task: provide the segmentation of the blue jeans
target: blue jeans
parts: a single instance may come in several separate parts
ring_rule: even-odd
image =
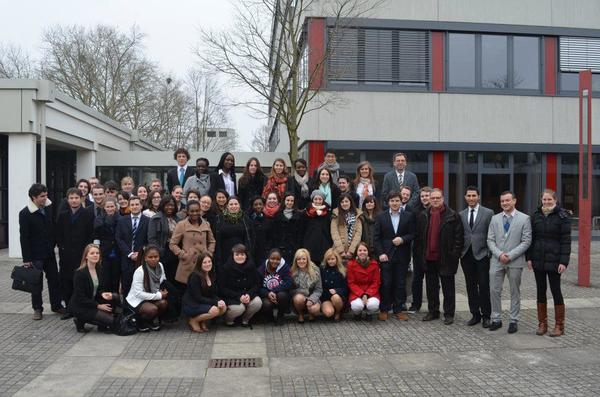
[[[403,264],[396,262],[384,262],[380,263],[381,279],[380,293],[381,297],[380,310],[386,312],[392,308],[394,313],[399,313],[402,311],[402,307],[406,302],[406,292],[405,279],[408,268],[408,264]]]
[[[60,287],[57,264],[54,256],[44,259],[32,261],[32,266],[37,269],[44,272],[47,280],[50,301],[52,310],[58,310],[63,308],[61,301]],[[32,304],[33,310],[43,311],[42,291],[31,294]]]

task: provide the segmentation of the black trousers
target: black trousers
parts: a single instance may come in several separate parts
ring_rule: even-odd
[[[444,300],[443,304],[444,314],[445,317],[453,317],[455,312],[455,280],[454,275],[443,276],[439,274],[440,263],[427,261],[425,274],[426,278],[426,289],[428,304],[428,312],[435,314],[439,314],[440,310],[440,298],[439,300],[440,282],[441,282],[442,289]]]
[[[413,256],[413,269],[412,292],[412,306],[417,309],[420,309],[422,305],[423,289],[423,281],[425,276],[422,264],[419,260],[415,260],[415,256]]]
[[[399,313],[402,311],[402,307],[406,302],[406,285],[405,280],[409,264],[389,261],[380,263],[381,284],[380,289],[381,300],[380,305],[380,310],[386,312],[393,308],[393,313]]]
[[[537,290],[537,303],[547,303],[546,293],[547,289],[547,279],[549,282],[550,288],[553,298],[555,305],[560,305],[564,304],[564,302],[561,290],[560,280],[561,274],[556,272],[549,272],[537,270],[534,269],[534,272]]]
[[[489,319],[491,314],[489,278],[490,261],[488,255],[479,260],[474,258],[471,247],[461,260],[462,269],[464,273],[470,311],[473,316],[479,318],[483,317]]]
[[[288,291],[281,291],[276,293],[277,297],[277,304],[273,304],[267,297],[262,298],[262,306],[261,310],[267,318],[271,318],[273,311],[276,307],[278,310],[278,316],[282,317],[286,313],[290,312],[290,295]]]
[[[47,281],[49,297],[52,310],[58,310],[62,308],[60,283],[57,263],[55,257],[52,256],[45,259],[33,260],[32,262],[32,266],[37,269],[44,272]],[[42,290],[31,294],[32,308],[35,310],[43,311]]]

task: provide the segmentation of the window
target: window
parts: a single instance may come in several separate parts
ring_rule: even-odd
[[[559,76],[560,88],[561,92],[577,92],[579,89],[579,72],[590,69],[593,73],[592,80],[592,87],[593,91],[600,92],[600,38],[572,37],[560,37],[559,42],[559,65],[560,69]]]
[[[384,29],[333,28],[328,30],[329,38],[329,43],[332,53],[328,61],[328,78],[330,82],[337,84],[375,84],[413,86],[426,88],[429,83],[430,70],[429,31],[411,31]]]
[[[222,138],[227,137],[227,132],[226,130],[222,130],[218,132],[219,137]]]
[[[207,137],[212,138],[216,137],[217,135],[216,131],[214,130],[208,130],[206,133]]]
[[[479,34],[448,33],[448,87],[453,88],[475,88],[488,90],[510,90],[514,89],[523,90],[540,91],[541,62],[540,45],[540,38],[533,36],[523,36]]]

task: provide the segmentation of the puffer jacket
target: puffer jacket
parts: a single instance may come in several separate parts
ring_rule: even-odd
[[[554,210],[546,216],[542,213],[541,207],[537,209],[530,219],[532,226],[532,242],[526,254],[526,259],[531,260],[534,268],[539,271],[552,272],[558,272],[558,266],[561,264],[568,266],[570,258],[571,248],[571,222],[569,214],[565,209],[555,206]]]

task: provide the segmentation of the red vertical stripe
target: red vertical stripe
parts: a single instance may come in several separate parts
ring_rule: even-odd
[[[444,32],[434,31],[431,36],[432,46],[432,91],[436,92],[440,92],[444,91]]]
[[[309,141],[308,144],[309,159],[308,164],[308,169],[309,175],[312,175],[319,165],[323,162],[325,149],[325,145],[323,141]]]
[[[557,192],[557,155],[554,153],[548,153],[546,156],[546,188],[551,189]]]
[[[547,95],[552,96],[556,95],[557,90],[557,86],[556,82],[557,78],[557,37],[545,36],[544,39],[544,94]]]
[[[324,69],[325,47],[325,27],[326,29],[325,19],[321,18],[310,18],[308,22],[308,39],[309,51],[308,55],[309,59],[309,67],[310,89],[316,89],[324,87]]]
[[[579,203],[578,208],[579,223],[578,228],[578,286],[590,287],[591,248],[592,192],[592,161],[591,140],[592,114],[591,110],[592,100],[592,75],[590,70],[579,72],[579,129],[580,133],[579,142],[579,192],[578,199]],[[587,129],[584,125],[584,107],[587,107]],[[587,197],[584,198],[584,179],[587,183]],[[588,97],[584,99],[583,94],[584,89],[588,91]],[[587,166],[584,170],[584,158],[587,158]],[[588,144],[583,144],[585,140]]]
[[[435,188],[444,189],[444,177],[445,171],[444,152],[440,151],[435,151],[437,152],[433,152],[433,187]]]

